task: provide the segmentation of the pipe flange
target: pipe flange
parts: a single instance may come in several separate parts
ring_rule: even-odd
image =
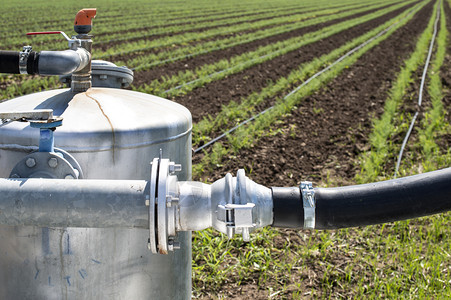
[[[10,178],[40,178],[63,179],[80,179],[83,175],[79,166],[78,167],[79,169],[73,167],[73,165],[61,153],[49,152],[34,152],[23,158],[12,170],[10,174]],[[69,160],[74,160],[74,158],[70,156]]]
[[[177,182],[177,177],[173,173],[181,170],[181,166],[169,161],[169,159],[156,158],[152,161],[150,187],[150,197],[146,204],[149,208],[149,236],[148,247],[153,253],[166,254],[179,248],[179,243],[175,241],[176,237],[176,213],[178,209],[178,204],[179,194]]]

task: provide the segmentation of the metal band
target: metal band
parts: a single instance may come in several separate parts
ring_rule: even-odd
[[[311,182],[305,181],[307,182],[301,182],[300,186],[300,190],[302,195],[304,212],[304,228],[309,229],[314,229],[315,227],[315,210],[316,208],[315,193]]]
[[[32,47],[30,46],[24,46],[22,51],[19,54],[19,68],[20,74],[28,74],[27,69],[27,67],[28,57],[32,50]]]

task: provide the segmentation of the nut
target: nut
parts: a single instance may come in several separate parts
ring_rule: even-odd
[[[172,162],[170,162],[169,165],[169,172],[170,174],[174,174],[175,172],[179,172],[183,169],[182,168],[181,164],[176,164]]]
[[[168,250],[170,251],[179,250],[181,247],[180,242],[174,241],[174,238],[176,237],[169,237],[168,244]]]

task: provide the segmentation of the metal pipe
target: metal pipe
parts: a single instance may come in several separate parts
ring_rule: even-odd
[[[310,188],[309,201],[302,201],[306,194],[305,190],[296,188],[266,188],[248,179],[241,169],[235,178],[229,174],[211,185],[191,181],[177,182],[173,175],[167,177],[167,196],[164,200],[170,199],[175,208],[171,214],[164,213],[157,218],[166,218],[165,222],[173,232],[200,230],[211,227],[232,237],[234,233],[241,233],[246,240],[249,232],[256,228],[272,225],[278,227],[327,229],[369,225],[418,217],[451,210],[451,168],[403,178],[374,183],[336,188]],[[74,227],[95,228],[114,227],[149,228],[149,219],[152,223],[157,216],[150,213],[148,206],[151,202],[150,181],[138,180],[79,180],[39,179],[0,179],[0,224],[15,226],[29,225],[43,227]],[[306,206],[315,210],[313,214],[306,215]]]
[[[51,179],[0,179],[0,224],[15,226],[64,227],[102,228],[113,227],[148,228],[148,212],[144,202],[149,194],[148,182],[141,180],[73,180]]]
[[[39,74],[44,75],[62,75],[71,74],[78,71],[84,69],[88,65],[90,61],[91,55],[86,49],[82,48],[78,48],[75,50],[53,51],[41,51],[39,56],[38,69]]]
[[[20,64],[20,56],[22,52],[10,51],[0,51],[0,73],[21,74],[57,75],[64,75],[73,73],[81,70],[88,66],[92,55],[85,49],[80,47],[75,50],[53,51],[42,51],[38,53],[33,51],[26,53],[23,59],[25,68],[21,73],[19,66]]]

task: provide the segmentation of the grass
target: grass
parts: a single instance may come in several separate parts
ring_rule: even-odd
[[[419,219],[366,227],[328,231],[303,231],[264,229],[253,235],[250,243],[246,244],[238,240],[230,240],[209,230],[194,234],[193,244],[193,279],[195,296],[207,295],[226,298],[230,290],[224,290],[224,285],[237,287],[231,299],[238,294],[239,286],[244,286],[250,282],[261,287],[260,298],[269,297],[271,293],[278,292],[278,299],[295,298],[361,298],[378,299],[382,298],[399,299],[447,297],[451,291],[450,259],[451,245],[449,239],[451,234],[449,214]]]
[[[253,235],[250,243],[244,243],[239,239],[229,240],[223,235],[207,230],[193,234],[193,293],[195,297],[221,298],[296,299],[312,298],[403,299],[446,299],[451,295],[451,214],[442,214],[430,217],[381,225],[331,231],[306,231],[263,229]],[[208,172],[209,166],[221,164],[222,160],[233,152],[254,143],[264,134],[270,134],[275,120],[285,114],[311,92],[318,89],[337,75],[382,39],[378,40],[342,62],[331,72],[319,78],[286,102],[281,101],[281,95],[293,88],[321,68],[329,64],[340,55],[369,36],[365,35],[337,50],[302,66],[291,75],[244,99],[243,104],[231,103],[220,114],[221,121],[213,124],[211,119],[196,125],[199,142],[203,133],[216,131],[232,119],[244,119],[261,101],[274,96],[279,100],[273,112],[260,119],[254,124],[239,131],[230,138],[227,145],[215,144],[203,163],[196,166],[195,172]],[[429,76],[428,91],[433,102],[430,110],[426,112],[419,133],[419,142],[413,145],[412,151],[417,151],[420,162],[416,161],[411,165],[421,163],[426,170],[449,165],[449,154],[440,149],[437,142],[442,134],[451,132],[443,117],[446,112],[441,102],[445,91],[440,80],[447,37],[443,17],[437,44],[437,50]],[[28,77],[2,77],[0,84],[5,84],[8,97],[58,85],[54,77],[36,81]],[[234,0],[220,5],[225,17],[255,10],[269,11],[283,2],[276,1],[244,3]],[[89,1],[78,1],[52,15],[59,15],[54,25],[59,28],[72,27],[73,12],[78,10],[80,5],[87,5]],[[204,1],[194,1],[191,7],[193,19],[222,11],[216,7],[217,2]],[[13,22],[30,9],[32,2],[24,0],[17,12],[13,9],[17,4],[5,3],[4,8],[11,11],[4,15],[4,23]],[[163,24],[167,16],[158,14],[164,5],[159,2],[150,7],[143,1],[139,0],[138,4],[144,12],[148,9],[152,10],[155,24]],[[130,8],[127,2],[101,1],[102,6],[117,4],[111,15],[122,11],[126,16]],[[40,30],[47,17],[43,12],[39,18],[27,20],[33,30]],[[410,83],[410,75],[400,72],[400,91],[405,91],[405,86]],[[171,17],[174,21],[188,11],[174,5]],[[324,5],[327,1],[309,1],[305,6]],[[361,181],[372,180],[371,169],[363,175]],[[121,21],[116,28],[129,29],[134,27]],[[402,166],[402,172],[413,172],[410,163]],[[288,9],[299,1],[285,1],[284,5]],[[145,26],[141,21],[138,17],[135,26]],[[27,78],[22,84],[10,83]],[[329,178],[327,183],[332,184],[337,179]],[[420,65],[422,59],[417,57],[415,64]],[[22,38],[12,34],[11,40]],[[296,134],[293,127],[288,134]],[[402,27],[408,19],[397,25]],[[381,178],[379,171],[375,178]],[[48,46],[55,42],[50,39]],[[393,90],[393,97],[398,90]],[[42,39],[44,47],[46,40]],[[40,4],[46,3],[36,0]]]

